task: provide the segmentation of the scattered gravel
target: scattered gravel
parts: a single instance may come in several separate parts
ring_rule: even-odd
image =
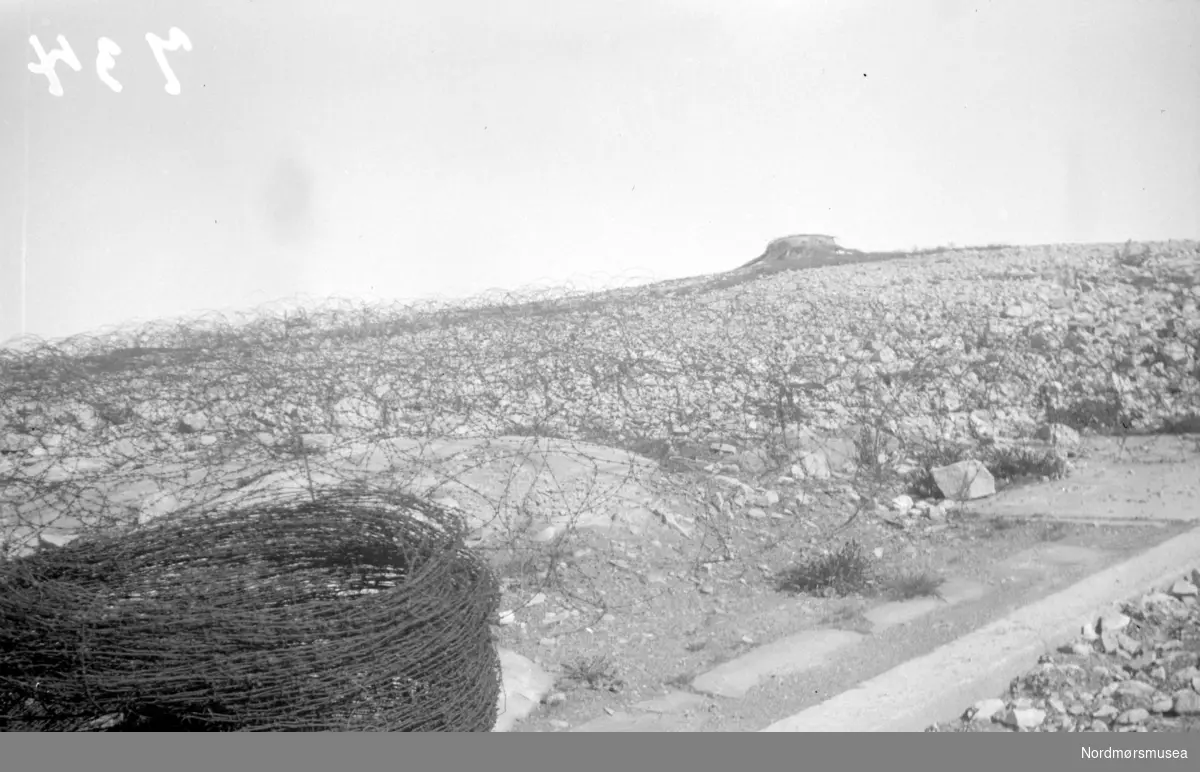
[[[941,732],[1019,731],[1052,732],[1200,732],[1200,603],[1197,599],[1200,570],[1193,570],[1189,578],[1177,580],[1168,590],[1148,593],[1135,602],[1105,612],[1090,624],[1083,625],[1079,639],[1044,657],[1036,668],[1013,680],[1006,695],[977,702],[958,720],[929,727],[926,731]]]

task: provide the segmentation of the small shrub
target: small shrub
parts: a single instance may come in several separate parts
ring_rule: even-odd
[[[836,552],[785,569],[780,575],[777,586],[780,591],[814,594],[828,592],[838,595],[864,591],[872,582],[872,569],[870,560],[856,541],[852,540]]]
[[[1068,467],[1066,459],[1059,453],[1052,450],[1021,446],[1005,446],[996,448],[990,452],[984,462],[986,467],[996,478],[1003,479],[1038,477],[1044,476],[1054,480],[1066,476]]]
[[[854,441],[857,461],[859,468],[878,472],[882,464],[880,457],[885,452],[886,442],[882,433],[865,426],[860,431]]]
[[[1177,419],[1173,418],[1168,418],[1164,420],[1162,430],[1164,433],[1174,435],[1200,433],[1200,413],[1194,413]]]
[[[1140,410],[1125,408],[1115,394],[1101,397],[1085,397],[1070,402],[1062,407],[1046,411],[1049,422],[1064,424],[1078,431],[1090,429],[1103,434],[1118,434],[1132,431],[1136,421],[1144,417]]]
[[[1142,267],[1150,258],[1150,254],[1149,249],[1144,247],[1140,253],[1134,253],[1132,249],[1132,240],[1126,242],[1121,250],[1114,250],[1114,256],[1117,262],[1123,265],[1131,267]]]

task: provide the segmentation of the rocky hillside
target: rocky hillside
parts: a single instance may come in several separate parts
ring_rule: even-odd
[[[952,439],[1025,437],[1049,422],[1097,432],[1157,430],[1196,422],[1200,410],[1200,251],[1193,241],[1134,245],[1072,245],[951,250],[908,256],[843,254],[832,264],[806,270],[746,270],[522,307],[508,306],[420,315],[407,310],[359,308],[259,320],[247,326],[176,326],[102,339],[78,339],[0,358],[0,506],[9,523],[51,506],[49,499],[79,501],[95,477],[152,463],[190,481],[195,468],[292,462],[335,444],[394,438],[545,436],[587,441],[663,458],[692,446],[727,446],[758,455],[760,472],[787,462],[787,440],[805,432],[870,428],[887,465],[911,464],[915,447]],[[211,484],[245,484],[243,473]]]

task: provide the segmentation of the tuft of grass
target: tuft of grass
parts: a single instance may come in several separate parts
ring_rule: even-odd
[[[899,448],[899,440],[889,433],[867,426],[860,428],[854,442],[857,463],[863,469],[878,473],[882,470],[887,458]]]
[[[1068,460],[1057,450],[1017,445],[995,445],[972,449],[964,445],[950,445],[929,449],[917,459],[919,466],[905,477],[906,493],[914,497],[940,499],[942,495],[932,475],[932,469],[951,464],[970,458],[978,458],[997,480],[1005,480],[1037,478],[1061,479],[1068,474]]]
[[[563,680],[584,686],[590,689],[597,690],[605,689],[617,693],[624,685],[623,680],[617,678],[615,668],[606,655],[599,655],[594,657],[581,657],[573,663],[564,666]]]
[[[784,592],[799,593],[845,595],[864,591],[872,584],[873,576],[871,562],[857,541],[851,540],[845,544],[836,552],[794,565],[782,571],[777,580],[777,589]]]
[[[1192,413],[1191,415],[1176,419],[1169,418],[1164,420],[1162,429],[1163,433],[1171,435],[1189,434],[1200,433],[1200,413]]]
[[[941,597],[940,587],[944,584],[945,578],[928,572],[906,574],[896,578],[889,583],[887,595],[892,600],[900,601],[923,597]]]
[[[992,449],[984,463],[988,470],[998,479],[1039,478],[1044,476],[1053,479],[1060,479],[1066,476],[1068,469],[1067,459],[1061,454],[1052,450],[1020,446],[1002,446]]]
[[[1024,525],[1025,521],[1019,518],[993,517],[986,521],[987,528],[994,535],[998,535],[1003,533],[1020,527]]]
[[[1143,412],[1135,408],[1126,408],[1119,395],[1112,393],[1096,396],[1087,396],[1070,400],[1060,407],[1055,407],[1046,411],[1048,422],[1064,424],[1078,431],[1092,430],[1099,434],[1110,435],[1118,435],[1131,432],[1138,421],[1145,417]]]

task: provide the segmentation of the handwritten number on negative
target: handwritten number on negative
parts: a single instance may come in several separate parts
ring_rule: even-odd
[[[58,47],[47,52],[35,34],[28,39],[38,59],[38,63],[29,63],[27,67],[31,73],[42,75],[48,79],[50,95],[62,96],[64,91],[56,70],[57,63],[62,62],[78,73],[83,67],[64,36],[57,36]],[[146,33],[145,39],[166,81],[163,88],[169,95],[176,96],[181,92],[180,84],[165,56],[166,52],[174,52],[181,49],[190,52],[193,46],[187,35],[177,27],[171,27],[165,39],[153,33]],[[102,36],[97,43],[96,71],[99,79],[114,92],[121,93],[123,86],[111,75],[117,64],[116,59],[121,53],[121,49],[113,40]]]

